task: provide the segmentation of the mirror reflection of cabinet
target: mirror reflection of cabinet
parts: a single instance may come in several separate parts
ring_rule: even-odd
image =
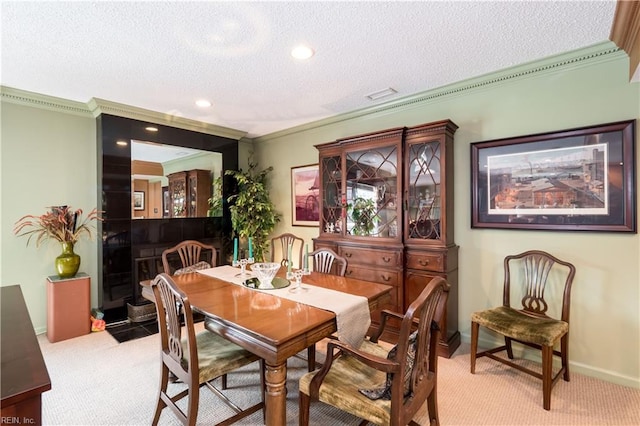
[[[450,356],[460,344],[460,335],[457,329],[458,300],[457,293],[458,248],[453,241],[453,135],[458,127],[453,122],[446,120],[408,128],[398,128],[342,139],[318,146],[321,183],[319,237],[314,240],[315,248],[325,247],[333,249],[348,260],[347,276],[393,286],[390,305],[383,307],[403,313],[434,276],[444,277],[451,285],[446,316],[441,325],[444,331],[439,347],[439,355]],[[374,312],[374,325],[378,318]]]
[[[208,204],[208,200],[211,196],[212,184],[211,172],[208,170],[191,170],[181,172],[173,173],[167,176],[169,183],[169,217],[175,218],[184,217],[200,217],[207,216]]]

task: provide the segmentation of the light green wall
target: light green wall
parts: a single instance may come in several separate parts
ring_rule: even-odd
[[[317,228],[291,227],[290,167],[319,162],[314,145],[353,135],[400,126],[410,126],[449,118],[460,127],[455,135],[455,214],[456,242],[459,246],[459,328],[465,342],[469,341],[471,312],[501,303],[502,279],[502,261],[505,255],[532,249],[542,249],[575,264],[577,271],[572,294],[570,360],[574,370],[630,386],[640,387],[640,238],[636,234],[548,232],[476,229],[470,229],[470,143],[474,142],[640,118],[640,83],[628,84],[628,57],[605,45],[494,74],[415,97],[415,102],[397,102],[379,112],[357,113],[257,139],[254,143],[261,167],[273,166],[271,197],[285,217],[275,233],[292,232],[305,238],[307,242],[318,235]]]
[[[61,252],[61,246],[55,242],[46,243],[36,248],[33,240],[27,248],[27,239],[15,237],[12,231],[15,222],[27,214],[39,215],[45,213],[49,205],[70,205],[75,209],[80,208],[87,212],[97,206],[96,122],[89,112],[69,113],[2,102],[1,113],[1,190],[2,208],[1,223],[2,251],[0,273],[1,286],[20,284],[35,330],[40,333],[46,329],[46,277],[55,274],[54,260]],[[92,282],[92,307],[97,305],[96,281],[97,277],[97,237],[93,242],[85,239],[75,245],[75,252],[81,256],[80,270],[90,275]]]

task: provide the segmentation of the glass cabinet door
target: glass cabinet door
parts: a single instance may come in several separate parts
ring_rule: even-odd
[[[320,171],[322,175],[321,179],[322,183],[322,211],[320,217],[320,232],[332,234],[340,234],[342,226],[342,214],[344,201],[342,197],[342,180],[341,157],[340,155],[321,158]]]
[[[365,149],[345,152],[345,200],[346,204],[345,231],[346,235],[382,238],[399,238],[399,221],[398,160],[400,144],[395,144]]]
[[[190,174],[188,180],[188,212],[187,217],[193,217],[197,216],[197,204],[198,196],[197,192],[198,184],[197,175]]]
[[[186,217],[187,213],[187,198],[186,177],[186,173],[176,173],[178,174],[171,175],[169,179],[169,195],[171,204],[170,209],[170,217]]]
[[[439,140],[429,142],[417,143],[408,145],[407,166],[408,185],[406,190],[408,223],[405,239],[437,240],[441,240],[441,204],[442,200],[441,187],[441,144]]]

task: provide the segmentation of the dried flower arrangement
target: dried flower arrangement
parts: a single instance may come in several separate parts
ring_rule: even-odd
[[[54,206],[48,208],[51,210],[41,216],[27,215],[18,220],[14,227],[14,233],[18,236],[27,236],[27,246],[33,237],[37,238],[35,239],[36,248],[49,239],[53,239],[62,243],[66,242],[75,243],[84,235],[92,240],[94,227],[89,224],[94,220],[102,220],[99,216],[99,211],[94,208],[86,217],[82,218],[83,212],[80,208],[74,211],[70,206]]]

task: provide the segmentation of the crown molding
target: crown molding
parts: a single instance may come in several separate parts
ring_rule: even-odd
[[[160,125],[164,125],[238,140],[245,136],[246,132],[170,115],[118,103],[97,98],[93,98],[87,103],[78,102],[0,85],[0,97],[2,101],[37,108],[94,118],[102,114],[108,114],[147,122]]]
[[[375,114],[395,113],[436,102],[448,97],[458,96],[466,92],[509,83],[527,78],[543,76],[550,73],[563,72],[568,70],[618,59],[626,54],[611,41],[605,41],[591,46],[519,65],[447,85],[417,94],[369,107],[357,110],[254,138],[254,142],[259,143],[333,124]]]
[[[618,46],[628,53],[630,64],[629,77],[634,82],[634,72],[636,76],[640,71],[640,2],[636,1],[621,1],[619,0],[616,5],[614,19],[610,35],[610,39]]]
[[[93,98],[88,102],[88,106],[92,114],[96,117],[101,114],[108,114],[147,122],[160,125],[164,125],[202,133],[214,135],[228,138],[238,140],[246,135],[246,132],[176,116],[118,103],[98,98]]]
[[[0,97],[2,101],[15,104],[71,114],[87,117],[93,116],[87,105],[83,103],[55,97],[40,94],[13,88],[6,86],[0,86]]]

